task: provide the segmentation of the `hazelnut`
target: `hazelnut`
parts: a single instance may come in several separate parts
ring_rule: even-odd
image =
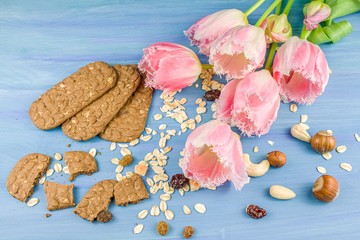
[[[270,165],[277,168],[281,167],[285,165],[287,160],[286,161],[286,156],[283,152],[279,151],[272,151],[267,154],[267,160],[269,161]]]
[[[339,193],[340,189],[338,181],[333,177],[329,175],[322,175],[316,180],[312,189],[312,192],[315,197],[319,200],[325,202],[330,202],[336,199]]]
[[[336,141],[334,137],[333,137],[331,133],[324,130],[322,130],[315,134],[311,139],[311,145],[314,150],[321,154],[334,150],[336,146]]]

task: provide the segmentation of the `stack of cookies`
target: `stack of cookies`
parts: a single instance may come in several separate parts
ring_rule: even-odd
[[[136,65],[116,65],[112,67],[103,62],[94,62],[83,67],[50,89],[34,102],[30,105],[29,115],[34,125],[40,129],[47,130],[55,128],[61,125],[64,134],[73,139],[79,141],[86,141],[98,135],[103,139],[114,142],[129,142],[138,138],[144,130],[152,98],[152,89],[145,86],[144,78],[139,72]]]

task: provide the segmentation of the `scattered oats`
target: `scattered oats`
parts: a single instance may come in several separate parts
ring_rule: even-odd
[[[116,173],[116,179],[117,181],[121,181],[124,177],[123,178],[122,174],[118,173],[117,175]]]
[[[331,135],[333,135],[333,131],[331,130],[327,130],[325,131]]]
[[[199,115],[196,115],[195,120],[198,124],[199,123],[203,120],[202,119],[201,115],[197,114]]]
[[[182,189],[186,192],[188,192],[190,190],[190,186],[187,184],[186,183]]]
[[[203,101],[199,103],[199,107],[205,107],[206,105],[206,101]]]
[[[89,152],[89,154],[93,157],[95,157],[97,151],[96,148],[91,148]]]
[[[158,120],[162,119],[163,116],[160,114],[155,114],[154,116],[154,120]]]
[[[165,182],[161,181],[159,183],[159,189],[163,189],[164,187],[164,183]]]
[[[165,194],[161,194],[160,197],[161,200],[166,201],[170,200],[171,199],[171,195],[166,193]]]
[[[160,203],[160,209],[163,213],[164,212],[167,210],[167,203],[166,202],[162,200]]]
[[[126,176],[128,177],[133,175],[135,173],[131,172],[126,172]]]
[[[163,167],[159,166],[152,166],[153,171],[157,174],[161,174],[165,172],[164,171]],[[155,176],[157,176],[156,174]]]
[[[213,103],[211,106],[211,111],[215,112],[216,110],[216,103]]]
[[[174,212],[171,210],[167,210],[166,209],[165,214],[166,219],[170,221],[171,220],[174,218]]]
[[[196,211],[202,214],[206,212],[206,208],[204,204],[200,203],[196,204],[195,203],[194,207]]]
[[[158,161],[150,161],[150,165],[153,166],[158,166],[159,165]]]
[[[163,149],[164,153],[165,154],[169,153],[172,149],[172,147],[170,146],[168,146]]]
[[[151,187],[154,186],[154,183],[152,179],[151,178],[147,178],[146,180],[147,184]]]
[[[138,218],[140,219],[144,219],[148,214],[148,210],[143,210],[138,213]]]
[[[198,98],[195,102],[197,104],[199,104],[203,101],[202,98]]]
[[[212,190],[216,190],[217,187],[215,185],[213,186],[208,186],[207,189]]]
[[[184,156],[184,151],[183,149],[180,153],[181,156]]]
[[[44,175],[43,177],[40,178],[39,183],[40,184],[42,185],[42,183],[43,185],[46,179]]]
[[[183,212],[187,215],[191,214],[191,210],[190,209],[187,205],[183,205]]]
[[[138,144],[139,143],[139,139],[136,139],[132,141],[128,144],[131,146],[134,146]]]
[[[119,143],[118,146],[122,148],[128,148],[128,144]]]
[[[256,145],[253,149],[253,153],[254,151],[255,153],[259,151],[259,147],[257,146]]]
[[[160,138],[159,142],[159,146],[160,148],[164,148],[166,145],[166,143],[167,139],[165,138]]]
[[[135,233],[133,234],[138,234],[142,232],[144,225],[143,224],[139,224],[135,226],[133,232]]]
[[[165,129],[167,126],[166,124],[161,124],[158,128],[160,129],[158,130],[162,130],[161,131]]]
[[[275,143],[273,141],[269,140],[270,141],[267,141],[269,145],[273,146]]]
[[[150,211],[151,216],[159,216],[160,212],[160,211],[159,207],[155,205],[155,206],[152,207]]]
[[[117,158],[112,158],[111,161],[113,164],[118,165],[119,163],[119,159]]]
[[[183,99],[180,99],[179,103],[183,105],[184,104],[188,101],[187,100],[186,98],[181,98]]]
[[[167,130],[166,133],[172,136],[175,136],[176,134],[176,130],[174,129],[170,129],[172,130]]]
[[[145,131],[147,134],[151,134],[152,130],[151,128],[147,127],[146,126]]]
[[[197,113],[200,114],[205,113],[206,112],[206,108],[204,107],[197,107],[196,110]]]
[[[300,122],[303,123],[307,122],[308,118],[308,115],[306,114],[302,114],[300,117]]]
[[[69,171],[68,166],[64,166],[66,167],[63,167],[63,172],[66,174],[70,174]]]
[[[154,153],[147,153],[145,157],[144,158],[145,161],[149,161],[150,160],[154,157],[153,154]]]
[[[322,174],[326,174],[327,171],[326,170],[324,167],[319,166],[316,168],[318,172]]]
[[[118,165],[115,170],[116,173],[121,173],[123,171],[124,167],[122,165]]]
[[[32,198],[27,202],[27,206],[32,207],[38,204],[39,203],[39,199],[37,198]]]
[[[339,153],[344,153],[347,149],[348,148],[344,145],[341,145],[336,147],[336,151]]]
[[[293,104],[290,105],[290,111],[292,112],[296,112],[297,110],[297,105],[293,103]]]
[[[322,155],[324,159],[329,160],[330,160],[332,156],[330,152],[325,152],[327,153],[323,153]]]
[[[349,172],[352,171],[352,166],[348,163],[341,163],[340,165],[340,169],[341,168]]]
[[[222,85],[218,82],[213,80],[211,82],[211,88],[214,90],[216,90],[220,88],[221,86]]]
[[[146,142],[149,141],[152,137],[152,135],[148,135],[144,136],[143,135],[139,138],[142,140]]]
[[[356,141],[359,142],[360,142],[360,137],[356,132],[354,135]]]
[[[158,175],[160,180],[167,181],[169,179],[168,175],[164,174],[166,173],[162,173]]]
[[[54,154],[54,159],[59,161],[62,160],[62,155],[61,154],[57,152],[57,153]]]
[[[179,194],[182,196],[184,196],[184,192],[185,193],[183,188],[180,188],[179,190]]]
[[[132,154],[130,150],[129,149],[124,147],[125,148],[121,148],[120,152],[122,156],[131,155]]]
[[[46,176],[50,177],[51,176],[53,175],[54,171],[54,169],[48,169],[46,172]]]
[[[155,135],[157,134],[157,131],[155,129],[151,131],[153,132],[150,134]]]
[[[54,170],[58,173],[60,173],[62,170],[62,165],[59,163],[55,163],[54,166]]]
[[[159,188],[158,185],[155,185],[150,188],[150,193],[154,194],[154,195],[158,192]]]
[[[114,142],[113,141],[110,145],[110,151],[114,151],[116,148],[116,143]]]
[[[195,84],[195,87],[198,88],[199,86],[199,84]]]
[[[179,137],[182,133],[180,130],[178,133]]]

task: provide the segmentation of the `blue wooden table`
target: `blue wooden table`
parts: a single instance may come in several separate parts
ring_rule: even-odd
[[[157,217],[149,216],[142,221],[137,218],[138,211],[148,209],[159,203],[158,194],[139,204],[123,207],[109,206],[115,218],[108,224],[90,223],[73,214],[71,209],[52,212],[51,218],[45,218],[46,202],[42,184],[36,188],[33,197],[40,198],[40,203],[32,208],[14,199],[7,193],[5,185],[7,176],[18,159],[31,152],[40,152],[51,156],[56,152],[64,153],[70,149],[87,151],[95,146],[101,153],[97,158],[99,171],[91,176],[79,176],[75,182],[75,199],[78,203],[88,189],[99,180],[115,177],[115,166],[109,161],[113,157],[120,157],[119,150],[109,151],[109,142],[96,138],[86,142],[75,142],[65,136],[59,128],[49,131],[42,131],[33,126],[28,116],[28,108],[37,97],[50,87],[89,62],[100,60],[113,64],[136,63],[141,59],[143,48],[155,42],[168,41],[190,46],[182,32],[198,19],[213,12],[228,8],[239,8],[245,11],[254,1],[236,0],[171,0],[65,1],[38,1],[0,0],[0,204],[0,239],[104,239],[161,239],[155,230],[157,222],[164,219],[164,215]],[[360,14],[354,14],[346,18],[353,24],[353,33],[335,45],[328,44],[321,46],[325,53],[332,72],[329,83],[324,94],[311,106],[300,106],[296,113],[289,112],[289,104],[282,104],[276,121],[269,134],[258,138],[242,138],[244,152],[250,153],[252,160],[259,163],[269,151],[277,149],[287,153],[289,163],[280,169],[270,169],[265,176],[253,180],[238,193],[228,182],[214,191],[203,189],[197,192],[188,192],[182,197],[176,192],[167,206],[175,212],[175,219],[170,222],[169,239],[180,239],[184,225],[193,225],[196,231],[194,239],[359,239],[360,215],[360,171],[360,143],[355,141],[354,133],[360,133],[360,67]],[[323,129],[332,129],[339,145],[345,144],[349,150],[342,154],[333,153],[332,159],[327,161],[313,151],[309,145],[292,138],[289,133],[290,126],[298,121],[301,114],[308,114],[311,134]],[[341,183],[341,191],[337,201],[327,204],[318,201],[310,194],[313,183],[320,174],[316,171],[316,166],[322,166]],[[169,145],[173,147],[166,170],[170,176],[181,171],[178,165],[179,154],[189,132],[170,140]],[[268,195],[268,187],[274,184],[283,184],[298,193],[295,199],[288,201],[275,200]],[[200,88],[190,87],[177,96],[188,98],[187,109],[190,116],[195,117],[195,100],[204,94]],[[131,148],[137,162],[157,146],[159,135],[153,139]],[[268,216],[260,220],[250,219],[243,210],[247,204],[258,204],[268,210]],[[296,1],[289,18],[294,27],[294,33],[299,34],[301,26],[303,1]],[[192,206],[199,202],[205,203],[207,212],[202,215],[195,212],[187,216],[182,213],[182,205]],[[172,119],[156,121],[149,117],[148,125],[154,129],[164,122],[168,124],[168,129],[179,129],[179,125]],[[155,92],[150,115],[158,113],[161,105],[160,92]],[[248,19],[254,24],[260,13],[271,3],[267,2]],[[144,231],[137,236],[132,233],[135,223],[144,223]],[[67,184],[67,176],[53,175],[50,180]],[[347,172],[338,167],[341,162],[351,163],[353,172]],[[203,118],[204,122],[211,119],[212,112],[208,111]],[[252,148],[257,145],[261,150],[253,154]],[[274,141],[274,146],[268,145],[268,140]],[[124,171],[132,171],[132,167],[127,167]],[[206,58],[201,56],[201,61],[206,62]]]

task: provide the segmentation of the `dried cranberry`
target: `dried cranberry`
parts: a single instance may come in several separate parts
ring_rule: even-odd
[[[214,101],[219,98],[221,91],[219,90],[211,90],[206,92],[205,91],[204,98],[205,100],[210,101]]]
[[[102,223],[106,223],[110,221],[112,219],[112,215],[109,211],[105,210],[102,210],[97,216],[97,221]]]
[[[189,181],[190,180],[183,175],[185,174],[176,174],[174,175],[173,175],[170,182],[170,186],[175,189],[179,189],[185,186]]]
[[[255,219],[257,219],[265,217],[267,214],[266,210],[256,205],[252,204],[246,207],[246,213],[251,217]]]

